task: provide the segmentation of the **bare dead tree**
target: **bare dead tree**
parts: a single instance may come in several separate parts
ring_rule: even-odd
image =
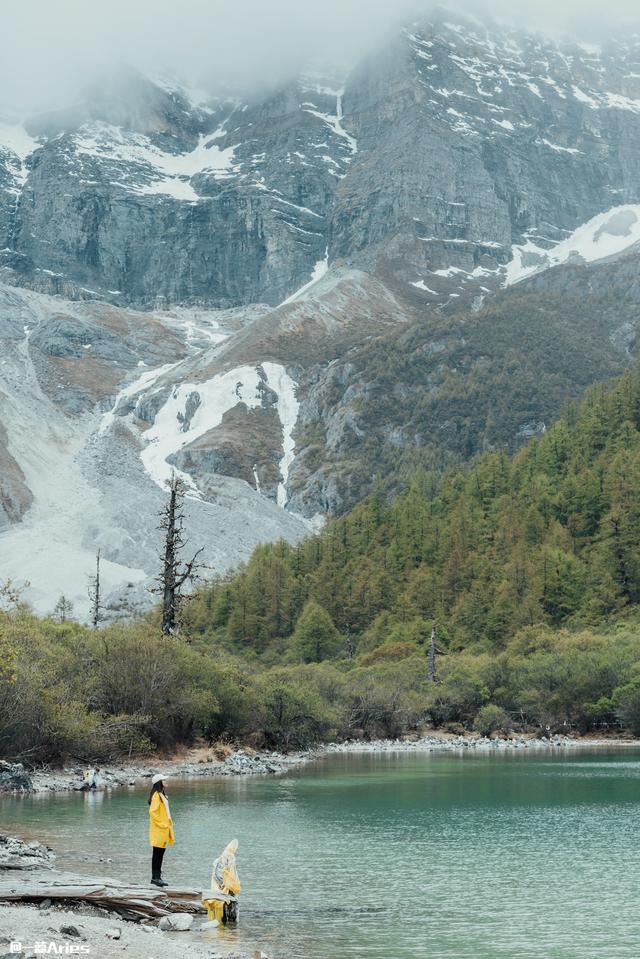
[[[162,634],[173,635],[179,627],[180,614],[185,598],[183,590],[186,584],[194,582],[198,577],[199,572],[203,567],[197,560],[203,550],[202,546],[187,563],[181,559],[181,553],[187,544],[184,531],[184,498],[186,491],[186,486],[180,478],[173,474],[168,484],[169,497],[160,514],[160,528],[165,533],[163,550],[160,558],[162,563],[161,572],[157,580],[157,586],[152,590],[162,595]]]
[[[355,646],[351,630],[351,626],[348,622],[345,627],[346,650],[346,654],[348,659],[352,659],[355,654]]]
[[[98,550],[96,556],[96,570],[95,574],[91,579],[88,589],[88,593],[91,604],[91,620],[93,628],[97,628],[102,618],[103,607],[101,601],[100,557],[100,550]]]
[[[436,655],[437,649],[436,645],[437,635],[437,625],[434,623],[432,627],[430,638],[428,654],[428,680],[434,684],[436,681]]]

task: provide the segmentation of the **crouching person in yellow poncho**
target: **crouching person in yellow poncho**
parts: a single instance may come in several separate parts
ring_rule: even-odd
[[[214,861],[213,866],[210,897],[206,890],[203,896],[203,903],[207,910],[209,920],[216,920],[225,924],[237,922],[238,915],[237,902],[236,898],[240,892],[241,886],[237,871],[235,854],[238,848],[238,840],[234,839],[227,846],[221,855]]]
[[[157,886],[163,887],[169,884],[162,879],[162,864],[166,847],[174,844],[174,830],[167,797],[165,792],[162,774],[157,774],[152,777],[152,787],[148,798],[150,823],[149,832],[149,841],[152,848],[152,876],[151,883]]]

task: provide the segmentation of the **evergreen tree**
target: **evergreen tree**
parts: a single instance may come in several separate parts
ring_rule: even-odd
[[[342,639],[331,618],[324,608],[318,604],[315,600],[311,599],[306,604],[298,620],[292,638],[292,645],[294,650],[303,661],[309,663],[314,662],[318,663],[324,660],[336,656],[342,647]]]

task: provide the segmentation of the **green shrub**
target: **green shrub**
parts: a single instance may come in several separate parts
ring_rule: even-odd
[[[335,723],[335,716],[330,706],[323,700],[318,691],[312,684],[296,675],[295,670],[280,669],[271,671],[258,680],[257,688],[261,712],[255,721],[261,724],[266,747],[285,750],[305,748],[327,738]]]
[[[491,703],[482,707],[479,711],[474,720],[474,730],[484,736],[490,736],[495,732],[508,733],[512,728],[512,722],[508,713],[501,707]]]
[[[423,656],[415,656],[395,664],[384,662],[354,669],[345,677],[343,722],[342,733],[347,736],[356,731],[370,738],[384,737],[395,738],[408,731],[416,728],[425,722],[428,705],[424,690],[425,661]]]
[[[602,696],[594,703],[585,703],[582,710],[584,717],[583,729],[587,730],[595,728],[601,725],[609,725],[615,722],[616,718],[616,709],[614,701],[612,697]]]
[[[616,716],[622,724],[636,736],[640,736],[640,677],[636,677],[630,682],[615,689],[612,698]]]

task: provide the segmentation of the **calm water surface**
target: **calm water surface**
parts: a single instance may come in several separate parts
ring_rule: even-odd
[[[233,836],[240,839],[241,923],[237,929],[204,933],[219,952],[250,949],[257,943],[267,954],[288,959],[571,959],[638,959],[640,955],[640,862],[637,851],[640,820],[640,753],[627,748],[595,752],[569,751],[491,755],[417,754],[337,755],[283,778],[254,778],[171,784],[170,799],[178,842],[166,855],[165,875],[173,882],[207,887],[212,860]],[[87,796],[80,794],[0,800],[0,827],[46,840],[65,853],[59,865],[146,883],[149,877],[146,794],[137,789]]]

